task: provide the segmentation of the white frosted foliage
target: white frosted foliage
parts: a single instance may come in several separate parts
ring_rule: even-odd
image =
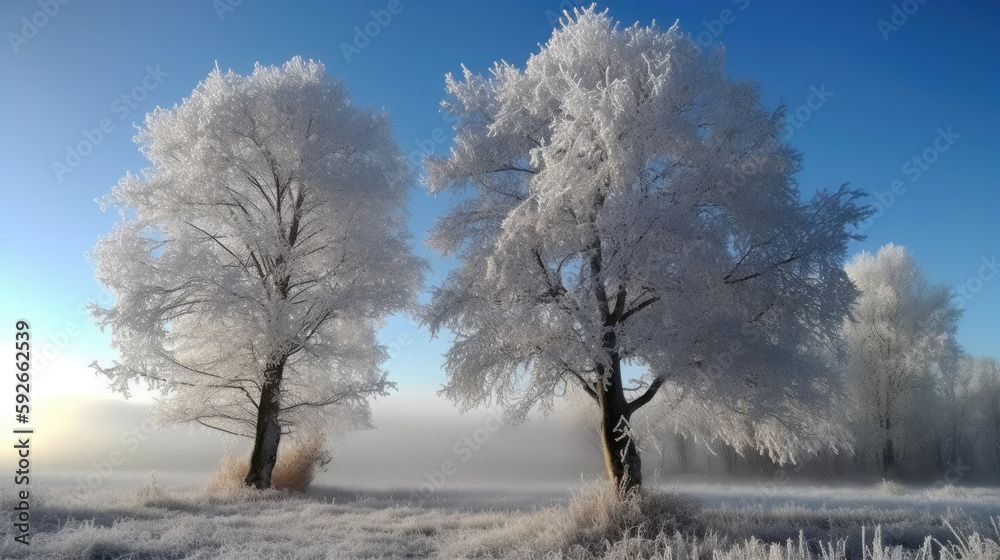
[[[178,106],[149,113],[135,140],[152,165],[139,175],[127,174],[103,201],[121,212],[122,219],[94,248],[97,278],[116,296],[111,308],[92,307],[97,322],[110,330],[121,359],[108,367],[96,367],[111,379],[113,388],[127,394],[132,383],[144,381],[162,392],[155,411],[166,422],[194,422],[253,438],[259,400],[269,365],[282,364],[278,421],[284,433],[307,423],[326,428],[334,418],[344,428],[368,425],[367,397],[383,394],[390,384],[382,367],[388,355],[375,337],[387,315],[412,309],[425,265],[412,255],[406,224],[410,172],[384,113],[353,107],[342,84],[329,78],[321,64],[296,58],[279,67],[257,65],[248,77],[216,69]]]
[[[961,312],[954,305],[949,287],[931,284],[904,246],[887,244],[875,255],[865,252],[858,255],[846,266],[846,271],[862,293],[843,325],[843,338],[848,352],[847,379],[853,401],[852,422],[858,441],[859,460],[882,465],[884,469],[890,470],[903,461],[933,461],[932,416],[925,412],[933,408],[947,408],[946,403],[938,400],[935,385],[942,376],[951,377],[957,373],[945,367],[947,360],[955,358],[959,349],[954,337]]]
[[[628,414],[651,401],[645,421],[712,439],[719,437],[741,449],[754,445],[783,461],[845,440],[837,421],[828,349],[855,294],[842,268],[847,243],[869,211],[857,202],[859,192],[842,187],[803,199],[794,179],[801,156],[781,141],[783,111],[763,108],[756,84],[727,77],[722,50],[705,54],[675,25],[665,32],[654,25],[619,28],[606,13],[577,9],[523,67],[500,62],[485,76],[470,72],[446,78],[449,98],[442,108],[457,117],[455,144],[449,156],[428,158],[426,183],[431,193],[463,192],[467,195],[433,227],[429,243],[443,255],[457,257],[461,264],[435,291],[425,315],[434,332],[448,330],[456,339],[447,354],[448,383],[442,393],[467,407],[498,401],[517,419],[537,404],[544,408],[571,383],[591,394],[614,386],[622,365],[639,367],[643,378],[636,383],[618,379],[629,398]]]

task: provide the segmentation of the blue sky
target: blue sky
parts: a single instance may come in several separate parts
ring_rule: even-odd
[[[148,0],[58,4],[58,13],[48,16],[45,1],[13,1],[0,4],[0,69],[0,155],[3,165],[0,205],[6,212],[0,224],[0,340],[11,340],[14,319],[30,319],[39,343],[51,347],[38,379],[47,389],[107,394],[82,366],[112,357],[107,340],[79,309],[102,295],[85,254],[118,217],[101,211],[95,202],[128,171],[138,171],[147,165],[130,139],[147,111],[181,102],[215,65],[247,74],[256,62],[277,65],[296,55],[325,62],[328,73],[345,81],[358,104],[388,109],[400,144],[408,152],[447,150],[451,130],[438,112],[446,72],[459,72],[461,63],[480,73],[501,59],[520,65],[550,37],[553,15],[575,4],[569,0],[479,2],[400,0],[277,3],[258,0],[155,2]],[[999,149],[997,108],[1000,7],[988,0],[953,2],[940,0],[815,2],[746,0],[707,0],[698,2],[604,2],[598,5],[624,24],[656,22],[665,28],[675,21],[706,45],[725,44],[732,76],[759,81],[769,107],[784,101],[795,118],[788,141],[806,155],[799,179],[804,193],[846,182],[878,195],[884,210],[867,226],[868,240],[851,246],[851,254],[893,242],[908,246],[933,281],[967,287],[958,342],[974,354],[996,354],[997,318],[1000,314],[1000,282],[984,278],[1000,248],[1000,191],[994,166]],[[392,319],[382,335],[393,355],[389,368],[402,393],[430,394],[445,380],[440,368],[447,341],[433,340],[408,319]],[[414,186],[411,224],[419,252],[432,259],[422,242],[426,229],[450,201],[432,198]],[[450,263],[434,260],[434,280],[446,272]],[[82,143],[85,154],[66,154]],[[378,34],[357,37],[366,27]]]

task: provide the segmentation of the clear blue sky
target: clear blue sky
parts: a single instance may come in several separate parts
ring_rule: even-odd
[[[85,254],[118,217],[100,210],[94,199],[106,193],[126,171],[139,171],[147,164],[131,141],[134,124],[155,107],[178,104],[215,65],[248,73],[256,62],[277,65],[296,55],[323,61],[331,75],[344,79],[358,104],[388,109],[400,144],[408,153],[421,147],[446,150],[451,133],[438,111],[446,74],[465,66],[482,73],[500,58],[520,65],[550,37],[552,15],[573,3],[568,0],[484,2],[400,0],[398,12],[383,26],[370,13],[390,7],[389,0],[346,2],[270,2],[247,0],[219,15],[227,0],[170,2],[139,1],[69,2],[50,18],[35,0],[0,3],[0,68],[0,154],[3,164],[0,233],[0,340],[11,340],[13,319],[30,319],[41,342],[62,345],[60,366],[44,371],[46,384],[73,388],[83,364],[110,357],[106,339],[77,310],[101,293]],[[983,260],[1000,254],[1000,194],[995,167],[999,151],[997,93],[1000,89],[1000,8],[992,1],[897,0],[896,29],[879,26],[879,19],[892,23],[894,2],[877,0],[822,2],[743,0],[602,2],[624,24],[657,22],[666,28],[679,18],[683,29],[708,43],[726,45],[731,75],[758,80],[770,107],[782,100],[805,119],[788,140],[806,155],[800,181],[804,192],[849,181],[870,192],[889,192],[895,179],[899,195],[867,229],[869,240],[851,246],[851,254],[892,242],[908,246],[934,281],[971,287],[958,339],[971,353],[996,355],[997,326],[1000,315],[1000,279],[977,281]],[[382,339],[396,345],[390,368],[402,391],[430,392],[445,380],[439,368],[446,341],[430,342],[427,332],[400,318],[389,323]],[[449,200],[429,198],[418,186],[412,197],[412,229],[420,252],[432,256],[422,244],[425,231]],[[377,34],[348,58],[343,50],[367,24]],[[95,143],[88,155],[67,162],[67,146]],[[449,263],[434,261],[435,279],[446,271]],[[939,128],[959,136],[947,141],[937,140]],[[910,161],[926,151],[931,163]],[[71,168],[57,176],[53,161]]]

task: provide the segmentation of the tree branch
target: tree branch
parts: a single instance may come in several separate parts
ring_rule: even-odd
[[[631,402],[627,405],[631,414],[646,404],[655,396],[665,379],[664,377],[656,377],[643,394]]]
[[[623,322],[643,309],[656,302],[660,300],[658,296],[651,296],[650,298],[645,300],[622,314],[618,322]]]
[[[588,395],[590,395],[595,401],[599,401],[599,397],[597,393],[583,377],[573,370],[566,368],[572,374],[580,381],[581,385]]]

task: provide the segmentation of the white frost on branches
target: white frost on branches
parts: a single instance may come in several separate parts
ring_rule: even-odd
[[[625,442],[620,451],[621,460],[625,461],[629,446],[636,446],[637,447],[631,424],[624,416],[620,416],[618,421],[613,430],[616,435],[616,441],[625,441]]]
[[[937,403],[936,382],[942,375],[956,375],[953,371],[942,371],[943,362],[957,356],[958,348],[954,338],[961,312],[954,304],[949,286],[931,284],[904,246],[887,244],[874,255],[863,251],[846,266],[847,274],[862,292],[849,317],[843,322],[843,337],[848,353],[847,379],[853,401],[852,421],[858,442],[857,453],[861,461],[883,465],[883,469],[892,469],[901,461],[929,462],[934,459],[933,438],[928,436],[935,428],[925,411],[945,403]]]
[[[279,392],[279,422],[284,432],[304,423],[325,423],[335,415],[353,428],[368,425],[367,396],[382,395],[390,384],[381,365],[388,356],[375,337],[386,315],[413,308],[425,265],[411,254],[406,207],[411,172],[393,138],[387,114],[353,107],[342,84],[328,78],[321,64],[296,58],[279,67],[257,65],[249,77],[215,69],[181,105],[149,113],[135,140],[152,165],[140,175],[126,175],[103,201],[119,210],[123,219],[94,248],[98,280],[116,295],[112,308],[91,307],[98,324],[111,328],[113,344],[122,357],[108,368],[96,368],[110,378],[114,389],[127,394],[131,383],[142,380],[163,391],[155,411],[167,422],[195,421],[227,432],[254,437],[258,401],[270,364],[285,364]]]
[[[643,379],[629,391],[636,409],[659,391],[655,406],[674,406],[668,395],[682,395],[681,404],[656,422],[720,438],[740,449],[755,445],[781,462],[826,445],[846,444],[831,380],[830,348],[855,293],[842,268],[847,243],[869,211],[856,202],[861,193],[843,187],[802,200],[793,175],[800,169],[800,155],[782,142],[783,112],[764,109],[756,84],[727,78],[721,49],[706,55],[675,25],[665,32],[655,26],[621,29],[604,13],[578,9],[523,68],[500,62],[485,77],[466,70],[461,78],[448,75],[445,111],[458,117],[455,145],[448,157],[429,157],[426,183],[432,193],[472,191],[431,230],[430,244],[443,255],[460,259],[461,264],[435,292],[425,314],[434,333],[446,329],[456,337],[446,359],[449,381],[442,393],[467,407],[497,400],[519,419],[534,405],[548,406],[566,383],[576,383],[589,393],[608,387],[617,361],[643,368]]]

